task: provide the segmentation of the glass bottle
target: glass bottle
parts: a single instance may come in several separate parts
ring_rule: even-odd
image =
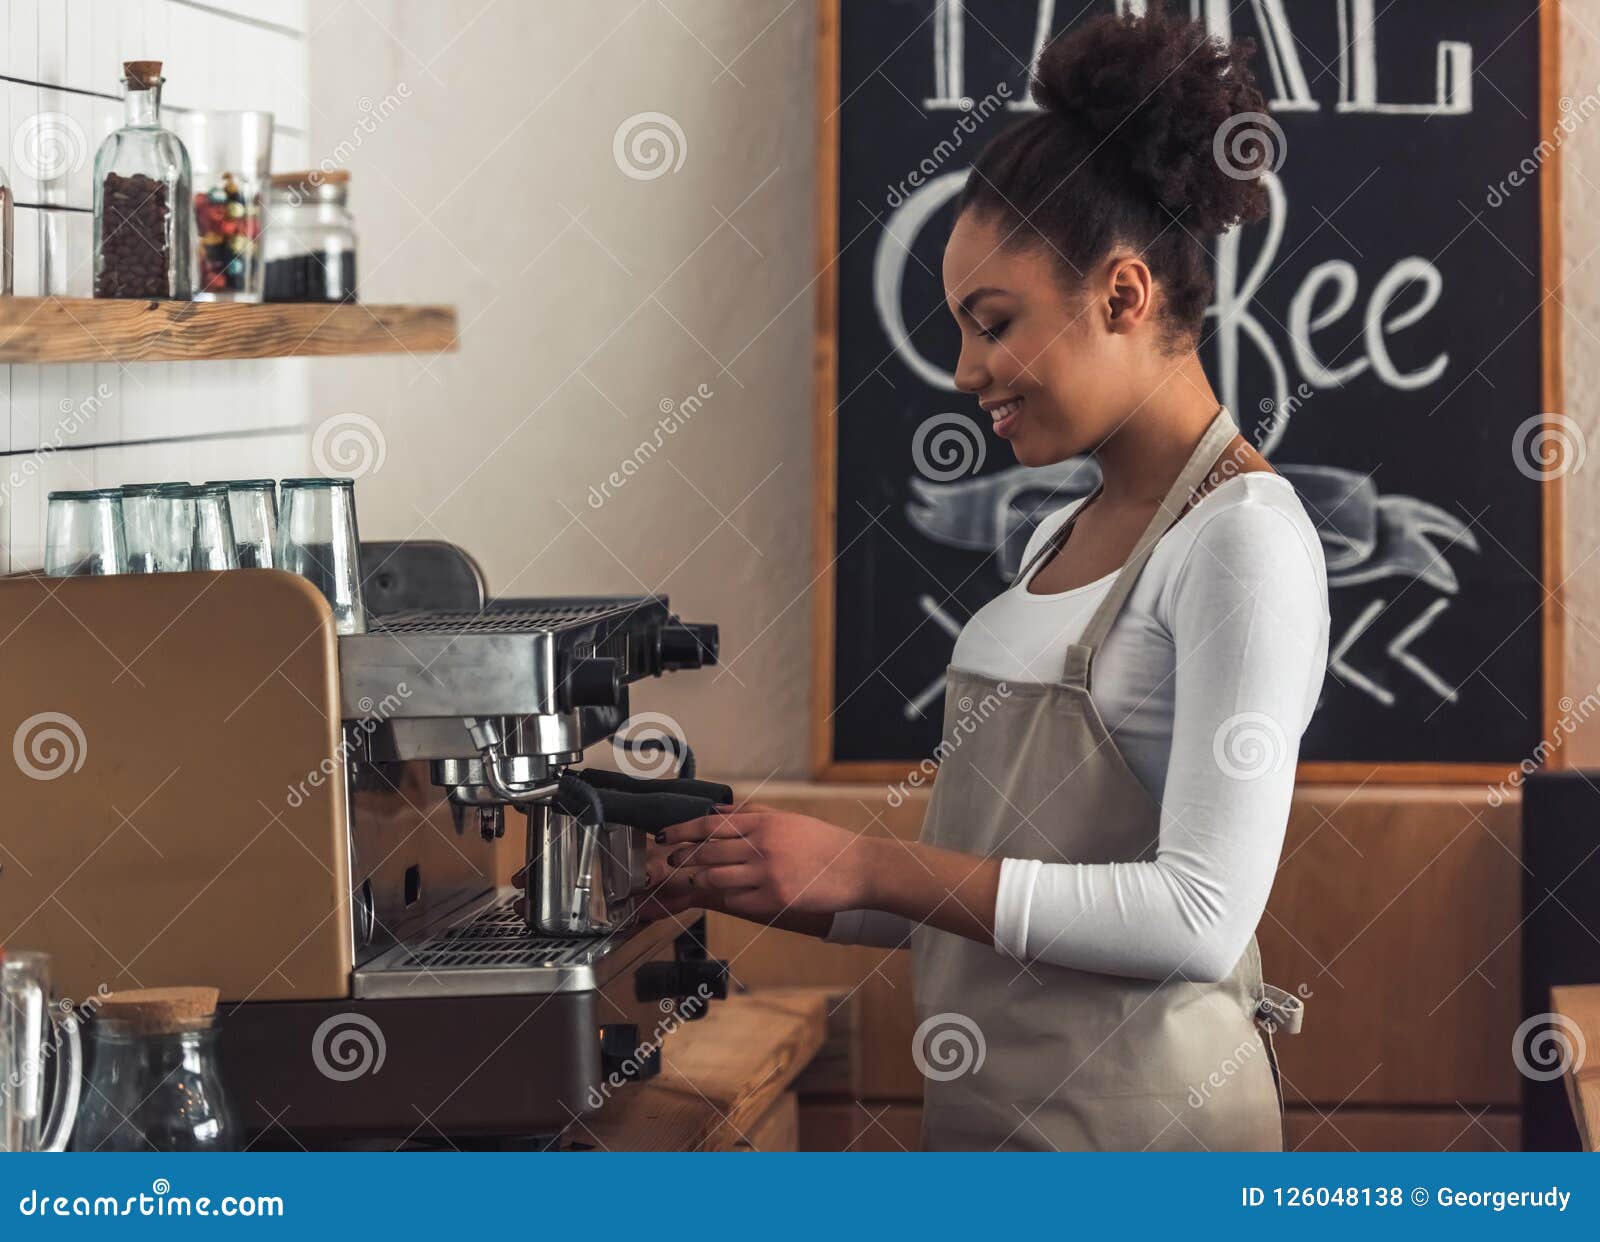
[[[3,167],[0,167],[0,297],[13,295],[14,218],[12,193]]]
[[[226,1151],[237,1147],[238,1132],[218,1072],[216,1050],[217,1031],[212,1015],[174,1019],[153,1030],[144,1022],[110,1018],[103,1010],[88,1023],[87,1079],[72,1138],[74,1151]]]
[[[193,212],[190,208],[191,171],[189,157],[179,137],[162,127],[160,112],[162,78],[160,61],[125,62],[125,124],[101,143],[94,166],[94,296],[101,297],[188,299],[192,297]]]
[[[345,170],[286,173],[273,176],[263,241],[266,302],[343,302],[356,300],[356,238],[353,219],[347,205],[349,173]]]

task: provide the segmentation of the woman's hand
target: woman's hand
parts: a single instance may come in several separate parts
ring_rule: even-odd
[[[713,909],[811,934],[825,934],[834,913],[864,905],[870,898],[872,840],[810,817],[748,804],[742,807],[669,827],[663,835],[664,844],[653,847],[649,873],[654,884],[645,917],[656,917],[690,908]]]

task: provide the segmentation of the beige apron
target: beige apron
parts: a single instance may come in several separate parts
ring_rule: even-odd
[[[1224,982],[1148,981],[1012,960],[985,943],[924,926],[912,936],[920,1064],[926,1077],[923,1143],[929,1149],[1156,1150],[1281,1150],[1281,1102],[1269,1031],[1298,1028],[1299,1001],[1263,984],[1256,940]],[[1224,409],[1205,433],[1076,645],[1069,647],[1061,684],[1011,684],[952,668],[948,675],[941,763],[922,833],[922,842],[981,856],[1081,863],[1131,862],[1155,857],[1161,809],[1119,754],[1089,694],[1092,661],[1156,543],[1236,433]],[[1020,582],[1070,534],[1071,523],[1020,571]]]

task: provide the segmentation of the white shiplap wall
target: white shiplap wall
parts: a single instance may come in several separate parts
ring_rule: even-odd
[[[135,58],[164,61],[164,109],[266,109],[276,116],[275,170],[306,166],[307,70],[303,0],[0,0],[0,156],[16,200],[15,293],[88,296],[91,287],[92,163],[99,142],[122,122],[121,63]],[[47,491],[155,480],[296,475],[307,471],[305,362],[285,361],[0,366],[0,564],[0,571],[40,566]],[[73,146],[64,192],[45,204],[40,186],[28,176],[25,145],[41,114],[50,133]],[[45,274],[47,252],[56,266]]]

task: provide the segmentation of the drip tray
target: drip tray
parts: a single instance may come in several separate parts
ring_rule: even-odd
[[[511,905],[518,892],[503,888],[442,930],[436,928],[397,945],[352,973],[355,998],[392,999],[445,996],[532,995],[595,990],[659,939],[645,930],[610,936],[555,937],[534,935]]]

